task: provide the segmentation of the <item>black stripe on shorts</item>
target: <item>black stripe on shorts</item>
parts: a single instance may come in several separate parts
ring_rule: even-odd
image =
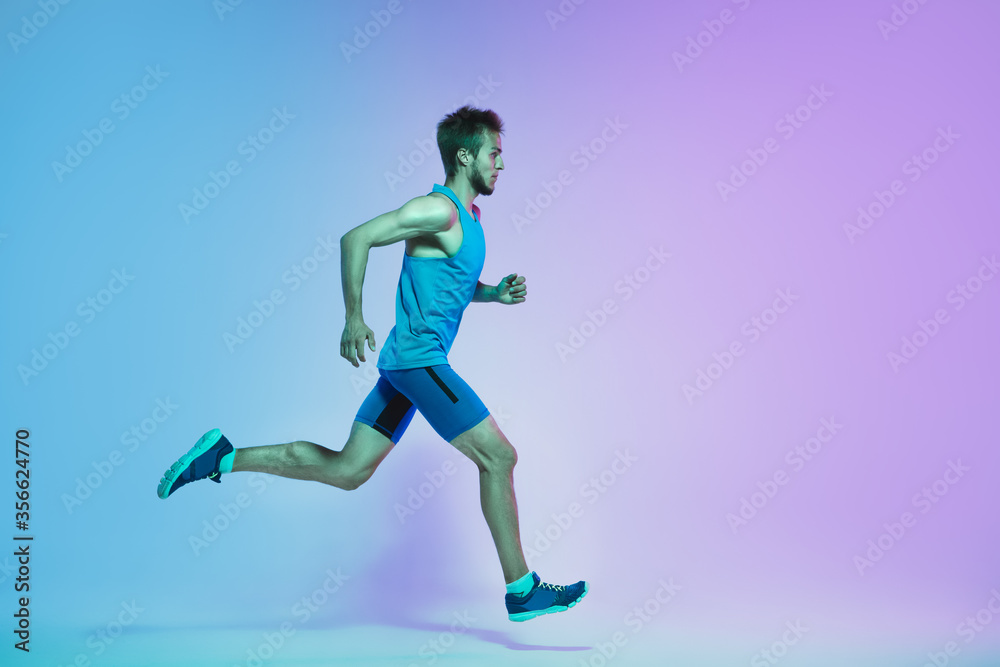
[[[391,439],[393,434],[403,418],[412,405],[412,403],[403,393],[399,393],[390,400],[375,421],[374,428],[387,437]]]
[[[431,367],[424,367],[425,369],[431,377],[446,394],[453,403],[458,403],[458,398],[448,387],[444,382]]]

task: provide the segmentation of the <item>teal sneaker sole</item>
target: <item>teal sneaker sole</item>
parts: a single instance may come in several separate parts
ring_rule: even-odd
[[[509,615],[509,620],[516,622],[523,622],[542,615],[561,612],[565,611],[579,603],[586,595],[589,590],[589,583],[585,581],[584,590],[580,597],[566,606],[553,606],[545,609],[518,613]]]
[[[178,475],[190,465],[193,460],[204,453],[219,441],[222,434],[220,429],[216,428],[204,434],[192,448],[166,471],[161,479],[157,488],[158,498],[165,499],[169,496],[169,490],[176,480]]]

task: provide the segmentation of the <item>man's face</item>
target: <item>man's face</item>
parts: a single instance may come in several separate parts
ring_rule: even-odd
[[[493,132],[487,132],[485,142],[472,166],[470,177],[470,183],[477,193],[486,196],[491,195],[495,188],[495,183],[500,171],[504,168],[503,162],[500,136]]]

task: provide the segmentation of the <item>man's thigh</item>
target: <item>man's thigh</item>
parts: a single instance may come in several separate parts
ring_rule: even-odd
[[[447,363],[419,368],[384,371],[386,379],[413,403],[435,431],[445,440],[449,442],[487,419],[490,415],[484,403],[466,382]]]
[[[383,375],[384,371],[380,370],[380,376],[375,386],[364,400],[356,415],[349,442],[358,439],[369,440],[379,444],[379,439],[367,429],[359,428],[359,423],[369,427],[383,437],[380,444],[394,445],[398,443],[413,417],[417,408],[409,398],[401,392]],[[385,443],[383,439],[388,439],[390,443]]]
[[[487,415],[487,418],[453,438],[450,442],[454,447],[473,461],[481,470],[488,469],[493,465],[502,466],[513,465],[516,461],[516,452],[491,415]]]

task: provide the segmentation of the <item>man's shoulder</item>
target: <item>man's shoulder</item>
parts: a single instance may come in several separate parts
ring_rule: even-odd
[[[458,206],[449,196],[441,192],[435,191],[424,196],[423,198],[431,203],[430,205],[438,209],[441,214],[454,217],[453,222],[456,222],[459,214],[460,214]]]
[[[425,198],[432,199],[435,201],[449,202],[454,203],[447,195],[441,192],[437,191],[433,191],[424,196]]]
[[[435,229],[446,230],[458,221],[458,213],[455,206],[447,196],[436,193],[428,193],[430,194],[417,196],[407,201],[401,209],[409,219],[427,223]]]
[[[433,191],[424,196],[415,198],[422,200],[429,200],[433,202],[432,206],[439,207],[443,214],[446,210],[448,214],[454,216],[453,222],[457,221],[457,216],[459,216],[461,211],[460,207],[453,199],[443,192],[437,191]],[[479,207],[474,202],[471,206],[477,220],[481,218],[481,212]]]

